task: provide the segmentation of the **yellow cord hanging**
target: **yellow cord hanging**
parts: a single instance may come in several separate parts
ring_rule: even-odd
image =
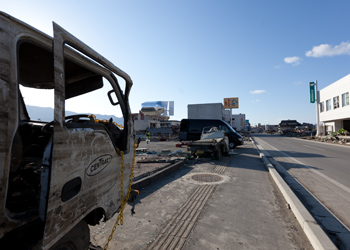
[[[94,122],[97,123],[108,124],[109,122],[109,121],[105,119],[101,120],[97,119],[95,115],[93,114],[91,114],[87,117],[90,118],[94,118]],[[113,124],[120,128],[121,129],[125,128],[123,126],[118,124],[119,123],[113,122]]]
[[[121,182],[120,187],[121,189],[120,194],[121,192],[120,207],[120,212],[117,218],[117,220],[114,226],[106,244],[104,248],[104,250],[108,249],[109,242],[110,242],[117,227],[119,222],[122,226],[123,224],[123,212],[125,208],[125,206],[129,198],[129,197],[131,190],[134,168],[136,152],[137,143],[135,138],[132,166],[131,173],[129,179],[129,185],[128,192],[125,198],[126,199],[123,199],[124,179],[124,153],[118,149],[117,149],[121,156]]]

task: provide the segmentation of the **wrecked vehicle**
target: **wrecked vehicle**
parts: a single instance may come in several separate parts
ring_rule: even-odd
[[[227,154],[229,151],[229,140],[224,131],[218,130],[218,127],[204,127],[201,135],[200,140],[188,142],[187,147],[187,151],[191,151],[191,155],[194,156],[208,155],[213,156],[218,160],[220,159],[223,154]]]
[[[224,131],[229,140],[229,147],[232,149],[244,144],[244,138],[232,128],[229,124],[222,120],[216,119],[182,119],[180,128],[179,137],[180,141],[190,141],[199,140],[203,130],[203,128],[208,127],[216,127],[220,130]]]
[[[109,220],[125,202],[130,191],[134,152],[133,124],[128,99],[133,80],[127,74],[55,23],[53,23],[53,38],[45,34],[5,13],[0,12],[0,134],[0,245],[2,249],[88,249],[90,233],[88,225],[96,225],[102,219]],[[101,90],[108,104],[122,114],[124,121],[123,126],[118,125],[111,120],[101,121],[88,114],[67,115],[67,103],[74,99],[81,107],[97,103],[104,99],[84,98],[90,94]],[[36,115],[32,118],[28,112],[29,106],[25,104],[30,92],[39,100],[49,98],[54,107],[51,121],[44,121]],[[52,90],[52,96],[43,96],[39,90]],[[122,89],[120,81],[124,84]]]

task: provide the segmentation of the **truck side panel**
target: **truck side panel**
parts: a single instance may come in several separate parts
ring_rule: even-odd
[[[49,244],[58,236],[65,233],[71,229],[74,221],[78,221],[85,217],[94,207],[107,207],[117,209],[120,205],[120,183],[121,175],[120,171],[121,157],[117,153],[114,146],[111,142],[110,137],[106,131],[102,129],[87,128],[77,129],[69,129],[55,132],[52,161],[51,187],[49,196],[45,232],[44,245]],[[130,160],[126,159],[124,186],[129,179],[130,171]],[[70,198],[70,190],[65,191],[64,187],[72,183],[71,189],[77,188],[79,192],[72,192],[74,196]],[[110,217],[116,211],[106,211]]]
[[[96,209],[103,213],[105,221],[111,218],[120,206],[121,188],[125,197],[128,191],[133,159],[133,123],[131,118],[128,97],[132,82],[129,76],[83,43],[78,43],[83,47],[82,51],[73,46],[65,46],[66,36],[56,48],[58,53],[53,52],[53,42],[52,38],[30,26],[0,11],[0,148],[0,241],[11,242],[15,239],[21,239],[18,229],[22,232],[37,231],[36,236],[41,238],[44,232],[43,249],[48,249],[90,213]],[[124,121],[124,129],[113,127],[113,123],[105,124],[96,123],[92,120],[69,121],[65,114],[65,103],[68,98],[74,98],[99,89],[103,89],[103,78],[109,83],[107,92],[116,96],[117,102],[108,102],[122,110]],[[54,122],[30,120],[19,87],[28,88],[32,90],[47,89],[55,91]],[[126,81],[124,92],[120,89],[116,76]],[[121,173],[121,155],[117,148],[124,151],[124,171]],[[22,170],[30,173],[25,180],[17,178]],[[32,222],[39,223],[40,230],[31,230]],[[29,181],[30,185],[17,185],[17,179],[22,183]],[[46,126],[53,126],[53,131],[43,131]],[[125,186],[120,186],[122,178]],[[28,244],[25,240],[20,244]],[[31,192],[29,197],[27,191]]]

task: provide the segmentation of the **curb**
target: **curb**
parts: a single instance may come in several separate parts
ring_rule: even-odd
[[[309,212],[297,197],[270,162],[265,155],[261,151],[265,150],[261,146],[256,144],[252,137],[252,142],[258,151],[261,159],[262,159],[267,169],[286,200],[290,207],[311,244],[315,250],[334,250],[338,249],[323,230],[319,224],[315,220]]]
[[[183,167],[184,165],[184,161],[179,161],[155,173],[143,178],[136,181],[132,183],[132,189],[136,189],[138,190],[143,188],[158,180],[167,175]]]

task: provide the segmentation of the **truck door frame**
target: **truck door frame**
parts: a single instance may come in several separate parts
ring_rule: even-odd
[[[124,129],[122,134],[124,137],[124,143],[123,150],[126,155],[133,150],[128,150],[132,144],[132,140],[126,140],[132,137],[133,130],[133,126],[130,109],[128,105],[128,97],[132,84],[131,78],[125,73],[119,69],[110,62],[55,23],[53,23],[54,36],[53,43],[54,71],[54,90],[55,102],[53,127],[54,125],[53,140],[53,146],[51,159],[54,161],[55,155],[55,145],[62,145],[62,136],[67,137],[74,136],[74,128],[67,128],[65,124],[65,108],[66,92],[65,69],[65,57],[70,58],[87,68],[106,78],[111,84],[119,102],[124,119]],[[88,207],[89,210],[85,210],[77,217],[72,217],[69,225],[65,224],[60,226],[54,223],[55,221],[54,217],[60,214],[60,210],[64,210],[62,201],[59,192],[65,187],[56,187],[54,182],[51,178],[49,192],[47,201],[45,226],[42,249],[48,249],[60,238],[71,229],[91,211],[97,207]],[[118,197],[119,193],[114,193],[113,198],[110,202],[113,206],[113,210],[106,206],[105,216],[108,218],[116,211],[120,201]],[[125,80],[125,93],[123,94],[113,73],[117,74]],[[111,159],[115,168],[116,162],[120,161],[116,151],[102,160]],[[51,163],[51,177],[55,167],[59,167],[56,161]],[[80,185],[79,176],[72,180],[75,185]],[[81,55],[73,50],[69,49],[66,44],[81,53]],[[91,136],[91,129],[84,131]],[[102,130],[98,130],[103,134],[108,135]],[[120,173],[115,173],[115,175],[120,175]]]

